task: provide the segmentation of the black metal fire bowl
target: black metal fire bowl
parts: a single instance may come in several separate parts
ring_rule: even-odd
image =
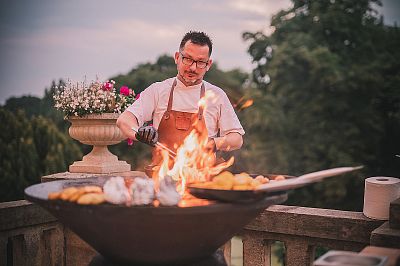
[[[31,186],[25,189],[25,196],[27,200],[38,204],[47,210],[106,258],[112,261],[120,263],[143,264],[161,264],[166,265],[188,263],[196,261],[209,256],[237,233],[263,210],[271,205],[283,203],[287,198],[287,192],[282,192],[248,204],[214,202],[210,202],[206,205],[183,207],[174,206],[168,207],[112,205],[107,203],[98,205],[79,205],[74,203],[57,200],[48,200],[48,194],[70,186],[103,185],[106,179],[105,177],[96,177],[83,180],[66,180],[43,183]]]

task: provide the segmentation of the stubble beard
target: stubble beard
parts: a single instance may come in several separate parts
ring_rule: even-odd
[[[197,78],[186,78],[184,75],[180,74],[179,75],[184,82],[186,86],[191,86],[199,84],[201,81],[201,79]]]

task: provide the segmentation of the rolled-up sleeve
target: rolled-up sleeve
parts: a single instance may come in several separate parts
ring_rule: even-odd
[[[140,126],[142,126],[144,122],[152,120],[154,111],[156,104],[156,95],[154,85],[150,85],[150,86],[140,93],[140,97],[133,104],[127,108],[127,111],[131,112],[138,120],[139,127]]]
[[[222,96],[220,108],[219,126],[220,132],[220,136],[224,136],[229,133],[236,132],[242,135],[246,134],[236,114],[232,105],[229,100],[229,99],[225,93]]]

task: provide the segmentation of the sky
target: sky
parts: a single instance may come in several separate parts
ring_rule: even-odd
[[[291,8],[291,0],[146,0],[67,0],[0,0],[0,57],[3,61],[0,65],[0,104],[4,104],[9,97],[27,95],[43,97],[45,87],[49,87],[52,81],[62,78],[79,81],[86,78],[90,80],[99,77],[102,81],[119,74],[125,74],[140,63],[153,62],[162,54],[174,55],[185,32],[191,30],[204,31],[210,35],[214,43],[212,59],[224,70],[239,68],[245,71],[252,71],[251,57],[247,53],[248,44],[242,40],[242,33],[248,31],[252,32],[261,31],[268,34],[271,17],[280,10]],[[396,21],[400,26],[400,0],[383,0],[383,7],[378,9],[384,16],[386,24],[392,25]]]

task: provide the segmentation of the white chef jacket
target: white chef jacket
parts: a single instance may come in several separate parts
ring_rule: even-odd
[[[199,108],[200,92],[201,84],[190,86],[186,86],[177,78],[173,77],[160,82],[153,83],[141,93],[139,99],[126,109],[133,114],[138,120],[139,126],[143,125],[144,122],[153,120],[153,125],[157,130],[163,115],[167,108],[171,88],[175,79],[177,80],[177,84],[174,90],[172,110],[184,112],[197,113]],[[220,88],[203,80],[205,87],[205,97],[204,118],[209,137],[221,137],[234,131],[244,136],[245,132],[225,92]]]

